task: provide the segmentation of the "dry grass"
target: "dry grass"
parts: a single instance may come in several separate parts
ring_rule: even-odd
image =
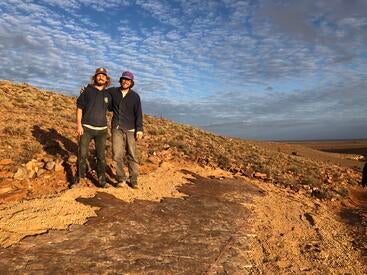
[[[346,196],[346,184],[356,184],[359,180],[359,170],[335,165],[317,157],[319,153],[315,150],[302,148],[311,154],[313,158],[301,156],[294,153],[301,147],[290,147],[286,150],[282,150],[288,145],[251,141],[219,136],[187,125],[178,124],[168,120],[144,115],[145,137],[139,144],[139,158],[142,166],[149,163],[152,156],[162,161],[174,158],[190,160],[199,164],[214,167],[219,167],[235,174],[253,177],[255,172],[266,174],[265,181],[277,185],[291,188],[296,190],[301,189],[321,198]],[[0,159],[9,158],[20,164],[29,160],[37,153],[44,152],[66,158],[70,155],[76,154],[77,140],[75,133],[75,98],[48,91],[42,91],[27,84],[16,84],[6,81],[0,81],[0,110],[2,119],[0,127]],[[111,143],[109,138],[107,158],[111,159]]]

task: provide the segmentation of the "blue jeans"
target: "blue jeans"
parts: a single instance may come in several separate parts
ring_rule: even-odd
[[[123,169],[124,167],[124,158],[126,155],[130,181],[137,181],[138,173],[138,162],[136,154],[136,146],[135,133],[128,131],[124,131],[120,129],[112,129],[112,141],[113,159],[116,163],[116,178],[119,180],[126,180],[127,178],[125,173]]]
[[[95,143],[96,156],[97,162],[97,173],[98,179],[105,178],[106,162],[105,157],[105,153],[107,133],[107,129],[103,130],[94,130],[83,126],[84,132],[79,141],[78,154],[78,174],[79,178],[84,178],[86,175],[86,162],[88,157],[89,145],[90,141],[93,139]]]

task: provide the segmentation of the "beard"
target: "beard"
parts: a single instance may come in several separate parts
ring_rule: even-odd
[[[95,85],[99,86],[103,86],[107,84],[107,79],[98,79],[98,77],[95,81]]]

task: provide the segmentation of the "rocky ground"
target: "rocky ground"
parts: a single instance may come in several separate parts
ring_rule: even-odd
[[[366,266],[363,245],[366,239],[360,234],[354,235],[358,227],[351,226],[343,219],[342,210],[352,209],[332,202],[327,203],[311,199],[305,194],[301,194],[290,189],[280,189],[268,183],[243,177],[235,177],[226,171],[202,167],[188,163],[165,162],[155,171],[141,177],[139,189],[135,190],[128,187],[100,189],[93,187],[86,187],[64,191],[54,196],[1,205],[0,216],[1,271],[5,273],[22,272],[71,272],[103,272],[156,273],[162,270],[166,273],[251,274],[310,274],[328,274],[332,273],[365,274]],[[48,251],[57,256],[50,258]],[[93,247],[98,247],[94,254]]]
[[[151,242],[145,240],[142,250],[126,249],[122,255],[115,251],[114,257],[121,260],[121,266],[110,265],[110,271],[124,270],[131,273],[156,272],[171,263],[176,269],[166,269],[167,273],[189,273],[188,266],[196,266],[198,273],[241,274],[274,274],[285,273],[326,274],[333,273],[366,274],[366,246],[367,194],[359,185],[362,162],[341,155],[322,152],[299,145],[249,141],[216,136],[198,129],[145,115],[146,135],[139,144],[141,175],[138,190],[111,187],[101,190],[95,187],[94,160],[90,159],[89,181],[83,188],[69,189],[75,174],[77,143],[74,124],[75,98],[37,89],[28,85],[0,81],[0,113],[4,119],[0,122],[0,224],[1,273],[52,271],[61,264],[56,261],[49,265],[47,260],[37,261],[37,253],[44,255],[50,248],[61,258],[70,260],[70,269],[57,271],[72,272],[75,248],[66,239],[81,236],[91,229],[97,237],[104,231],[93,231],[89,224],[111,226],[120,233],[128,230],[130,235],[122,234],[120,241],[143,238],[153,223],[148,217],[143,221],[127,211],[135,208],[137,212],[149,209],[150,216],[157,218],[168,233],[178,233],[170,236],[182,245],[179,252],[156,246],[161,237],[158,230]],[[113,185],[114,170],[108,142],[108,180]],[[101,260],[96,266],[107,268],[109,261],[91,253],[90,257]],[[126,216],[124,221],[107,215],[109,209]],[[194,208],[188,212],[188,201],[207,211],[196,212]],[[106,248],[117,236],[104,237]],[[197,221],[195,230],[190,226],[190,217]],[[98,245],[92,237],[85,245]],[[198,250],[195,256],[189,253],[191,249]],[[218,211],[228,207],[228,213]],[[187,229],[179,232],[179,225]],[[13,257],[19,265],[14,267]],[[161,218],[165,210],[168,214]]]

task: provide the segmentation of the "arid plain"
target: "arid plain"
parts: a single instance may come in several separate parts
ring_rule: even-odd
[[[75,98],[48,91],[40,90],[27,84],[17,84],[7,81],[0,81],[0,138],[0,273],[29,272],[103,272],[191,274],[278,274],[282,273],[321,274],[343,273],[366,274],[366,216],[367,194],[359,185],[363,161],[357,156],[366,154],[367,140],[347,141],[261,142],[218,136],[193,127],[145,115],[145,138],[138,144],[141,173],[139,187],[136,191],[127,187],[115,188],[113,179],[114,167],[111,159],[110,140],[107,147],[110,188],[102,189],[94,187],[93,157],[90,159],[91,167],[88,184],[82,188],[69,189],[76,170],[77,139],[75,133]]]

